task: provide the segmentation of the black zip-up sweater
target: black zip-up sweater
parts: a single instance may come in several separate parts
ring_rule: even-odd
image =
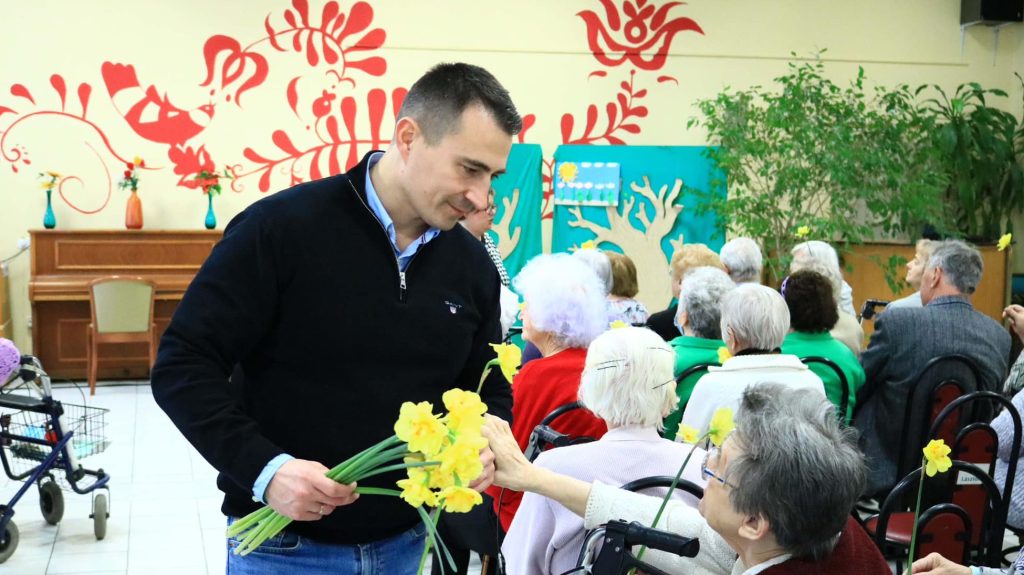
[[[260,472],[272,458],[282,453],[332,466],[392,434],[402,401],[430,401],[442,412],[441,394],[452,387],[475,390],[484,364],[495,356],[488,344],[500,340],[498,275],[482,244],[460,226],[442,233],[419,249],[402,278],[389,239],[364,199],[367,157],[349,173],[295,186],[252,204],[229,224],[225,233],[189,287],[161,341],[151,383],[155,399],[195,448],[220,472],[217,484],[225,494],[222,511],[239,517],[259,508],[250,491]],[[397,497],[365,496],[316,522],[293,522],[288,530],[323,541],[351,544],[373,541],[405,531],[418,522],[417,512]],[[492,414],[511,420],[511,388],[495,369],[481,392]],[[399,473],[371,477],[361,484],[390,487],[405,475]],[[241,384],[229,384],[228,378],[237,363],[245,374]]]

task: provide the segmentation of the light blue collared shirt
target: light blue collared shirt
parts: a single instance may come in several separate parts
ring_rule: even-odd
[[[365,186],[368,206],[384,228],[391,243],[400,271],[405,271],[414,256],[421,247],[438,236],[440,232],[438,228],[431,227],[421,236],[411,243],[403,250],[399,250],[394,223],[381,202],[370,177],[370,170],[380,159],[385,152],[376,152],[369,157],[365,179]],[[274,476],[281,466],[295,458],[287,454],[280,454],[272,459],[263,469],[257,478],[252,490],[255,501],[265,503],[265,491]]]
[[[396,257],[400,271],[405,271],[414,256],[421,247],[438,236],[441,230],[433,227],[428,228],[424,234],[412,242],[403,250],[399,250],[397,243],[397,238],[394,224],[392,219],[385,209],[378,196],[370,176],[371,168],[383,157],[384,152],[375,152],[368,160],[365,183],[367,204],[385,229]]]

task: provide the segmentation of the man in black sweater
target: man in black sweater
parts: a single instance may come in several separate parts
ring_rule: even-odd
[[[504,171],[513,136],[521,129],[521,120],[506,90],[484,69],[464,64],[437,65],[413,85],[401,106],[390,148],[369,154],[348,173],[302,184],[254,203],[228,225],[223,238],[192,282],[162,340],[151,380],[155,399],[199,452],[219,471],[218,486],[225,494],[222,510],[230,519],[244,516],[265,502],[295,522],[255,553],[242,557],[229,554],[230,573],[414,573],[423,543],[423,528],[413,507],[392,496],[360,496],[323,476],[328,468],[392,434],[402,401],[430,401],[440,407],[442,392],[452,388],[475,389],[484,364],[495,356],[488,344],[500,341],[498,275],[482,245],[456,223],[469,213],[487,208],[490,181]],[[482,396],[492,414],[511,419],[511,389],[497,372],[483,386]],[[492,483],[493,455],[486,449],[481,455],[486,471],[472,486],[481,492]],[[390,473],[366,480],[365,485],[393,488],[403,473]]]

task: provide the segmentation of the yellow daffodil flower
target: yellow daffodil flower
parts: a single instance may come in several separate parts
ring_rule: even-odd
[[[718,348],[717,352],[718,356],[718,363],[723,364],[734,356],[729,352],[728,348],[723,346]]]
[[[609,329],[617,329],[629,327],[627,323],[622,320],[613,320],[609,325]]]
[[[699,433],[697,429],[688,425],[680,425],[676,440],[689,444],[696,444],[699,438]]]
[[[796,232],[796,238],[805,238],[810,234],[811,230],[809,226],[804,225],[799,227]]]
[[[414,507],[419,507],[425,504],[431,507],[438,506],[437,494],[421,482],[411,479],[405,479],[397,481],[397,486],[402,489],[401,498]]]
[[[925,469],[927,476],[932,477],[939,473],[944,473],[951,467],[952,463],[949,457],[951,450],[942,439],[938,440],[932,440],[927,444],[923,450],[924,458],[926,462]]]
[[[415,404],[405,401],[401,406],[399,419],[395,423],[394,430],[399,439],[407,443],[410,451],[422,453],[428,456],[436,454],[440,451],[448,437],[448,430],[438,417],[433,414],[433,406],[428,402],[422,402]]]
[[[518,369],[522,362],[522,352],[520,348],[513,344],[489,344],[497,353],[497,360],[503,374],[510,384],[518,371]]]
[[[458,437],[452,445],[440,453],[439,458],[441,463],[439,471],[442,475],[455,475],[461,484],[468,484],[480,476],[483,471],[483,465],[480,459],[480,451],[489,445],[487,440],[481,436],[468,434],[463,434]]]
[[[579,249],[584,250],[590,250],[597,249],[595,242],[591,240],[587,240],[580,245]]]
[[[444,393],[442,397],[443,402],[448,412],[447,424],[449,429],[458,434],[468,433],[478,435],[483,424],[483,415],[487,410],[487,406],[480,399],[478,394],[460,389],[453,389]]]
[[[1000,237],[997,245],[998,251],[1004,251],[1008,247],[1009,247],[1012,241],[1012,233],[1007,233]]]
[[[714,413],[709,426],[708,434],[711,440],[714,445],[720,447],[735,427],[733,419],[733,413],[731,409],[727,408],[719,408]]]
[[[441,491],[440,497],[444,502],[444,510],[447,512],[464,513],[469,511],[475,506],[483,502],[480,494],[474,490],[469,488],[456,486],[447,488]]]

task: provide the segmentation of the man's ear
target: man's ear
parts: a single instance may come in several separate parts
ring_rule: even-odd
[[[758,515],[751,515],[746,517],[740,526],[738,532],[739,536],[746,540],[752,541],[760,541],[770,534],[770,523],[764,516]]]
[[[396,147],[404,160],[407,160],[409,152],[414,142],[421,133],[420,129],[417,122],[412,118],[407,116],[399,119],[396,124],[394,138]]]

